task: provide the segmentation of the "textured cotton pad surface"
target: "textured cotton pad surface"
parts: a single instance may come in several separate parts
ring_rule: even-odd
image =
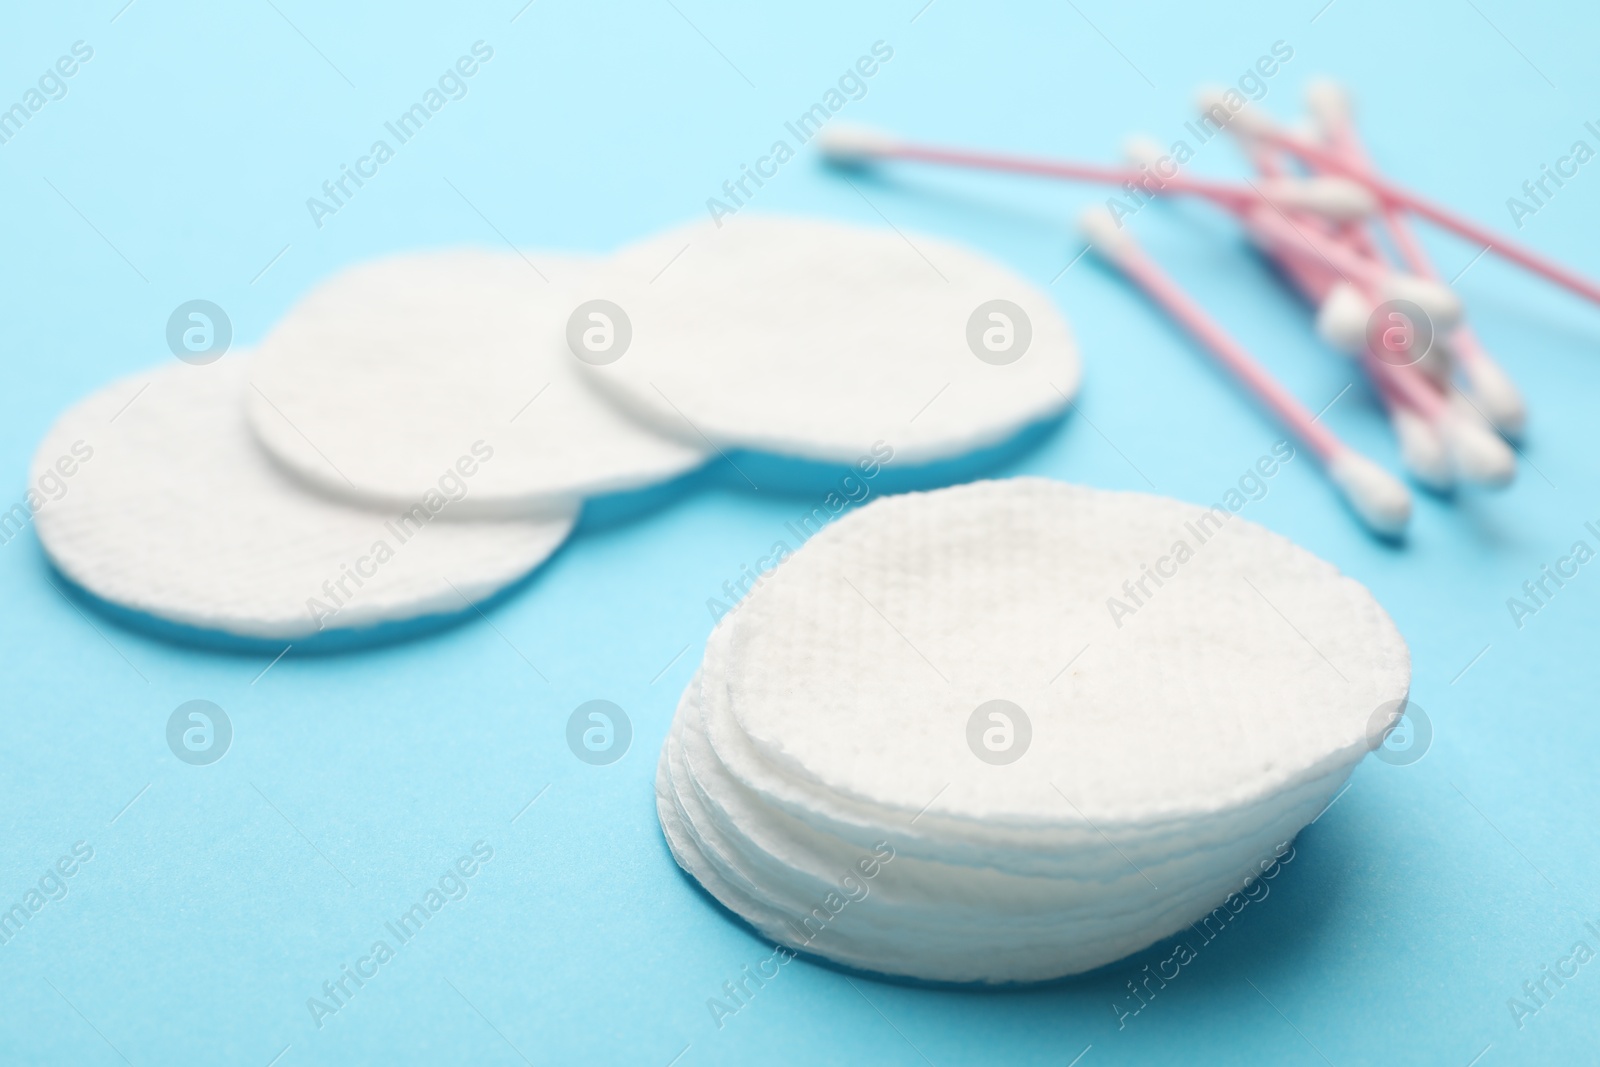
[[[721,621],[678,708],[657,775],[658,811],[674,857],[721,902],[774,940],[864,970],[943,982],[1025,982],[1079,973],[1111,962],[1197,921],[1263,876],[1301,828],[1326,808],[1361,757],[1375,745],[1374,722],[1408,691],[1409,655],[1392,623],[1363,587],[1284,539],[1226,513],[1158,498],[1021,479],[881,499],[816,535]],[[998,755],[973,725],[993,700],[1009,701],[1006,749]],[[896,855],[866,885],[854,865],[887,848]]]
[[[407,506],[435,484],[442,470],[477,440],[495,448],[496,462],[476,477],[472,493],[452,517],[560,512],[583,497],[642,487],[671,478],[702,463],[706,451],[642,428],[592,392],[577,375],[578,358],[568,346],[567,324],[601,266],[572,258],[537,256],[538,269],[519,255],[463,250],[400,256],[353,267],[315,289],[286,315],[257,350],[248,398],[249,420],[259,439],[282,464],[326,493],[360,501]]]
[[[1078,356],[1065,322],[1046,294],[998,263],[937,238],[817,220],[743,215],[722,222],[686,226],[626,248],[614,257],[617,285],[607,294],[630,318],[632,335],[628,351],[616,361],[582,370],[636,417],[687,442],[745,448],[833,463],[852,463],[883,441],[893,448],[897,465],[941,460],[1002,442],[1028,426],[1062,413],[1079,382]]]
[[[1155,865],[1222,850],[1267,831],[1289,808],[1318,807],[1338,790],[1359,752],[1288,788],[1248,803],[1217,808],[1205,797],[1205,808],[1168,817],[1126,822],[1086,821],[1067,793],[1060,794],[1055,818],[1022,825],[968,818],[959,808],[949,809],[942,794],[933,796],[915,812],[878,806],[832,792],[762,756],[732,716],[726,676],[728,639],[735,628],[727,627],[714,634],[702,667],[703,678],[696,702],[711,758],[705,760],[698,784],[714,803],[729,789],[746,792],[770,811],[799,819],[857,848],[880,839],[886,826],[894,826],[897,845],[907,855],[997,869],[1027,876],[1040,875],[1106,882],[1128,876],[1130,864]]]
[[[559,546],[572,525],[572,512],[558,518],[451,523],[440,520],[497,463],[498,456],[469,455],[474,472],[422,496],[408,514],[348,506],[305,491],[264,456],[244,422],[248,360],[236,355],[207,366],[176,364],[119,381],[70,408],[48,432],[34,459],[35,480],[63,455],[81,458],[64,495],[41,508],[35,522],[44,551],[68,578],[105,601],[170,622],[248,637],[295,639],[324,630],[347,630],[435,614],[456,613],[525,576]]]
[[[1142,494],[1105,492],[1036,479],[1016,479],[883,499],[821,532],[737,608],[727,682],[738,725],[767,760],[838,795],[914,815],[949,785],[928,815],[1011,825],[1050,824],[1070,810],[1058,786],[1088,819],[1103,827],[1224,809],[1269,795],[1365,752],[1374,710],[1407,693],[1409,655],[1392,622],[1364,587],[1280,536],[1231,515]],[[990,769],[973,757],[965,727],[978,706],[995,698],[1016,702],[1031,720],[1032,738],[1023,762]]]

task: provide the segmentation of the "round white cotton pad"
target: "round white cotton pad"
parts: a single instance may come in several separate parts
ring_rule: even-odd
[[[1078,355],[1065,323],[1048,296],[1006,268],[963,248],[926,236],[818,220],[741,215],[731,219],[690,225],[628,247],[614,258],[619,275],[649,280],[611,291],[631,323],[631,346],[614,362],[581,370],[641,421],[689,443],[746,448],[825,462],[852,463],[882,442],[893,447],[897,464],[924,464],[1001,443],[1028,426],[1062,413],[1079,384]]]
[[[1363,587],[1284,538],[1227,513],[1140,494],[1105,492],[1033,478],[884,498],[822,531],[741,603],[732,629],[727,680],[734,717],[763,758],[836,794],[914,815],[946,787],[935,810],[974,824],[1038,825],[1061,821],[1064,803],[1055,783],[1100,827],[1216,811],[1269,795],[1326,766],[1360,758],[1374,708],[1406,695],[1408,653],[1392,622]],[[968,748],[966,727],[978,706],[995,698],[1015,701],[1032,721],[1026,754],[1010,767],[987,767]]]
[[[496,450],[496,463],[484,469],[453,518],[560,513],[582,498],[661,482],[701,464],[707,452],[643,428],[590,391],[575,370],[581,361],[568,346],[567,324],[606,268],[569,257],[538,256],[539,268],[519,255],[460,250],[388,258],[351,268],[323,284],[293,308],[265,339],[255,357],[247,409],[254,432],[278,461],[320,490],[340,498],[395,507],[415,500],[469,444],[482,439]]]
[[[450,523],[440,519],[477,492],[478,480],[494,469],[500,454],[462,442],[459,453],[441,457],[435,479],[408,509],[366,510],[307,493],[269,462],[245,426],[243,407],[250,362],[237,355],[203,367],[177,363],[119,381],[68,409],[48,432],[34,459],[36,479],[62,456],[80,457],[65,494],[42,508],[35,519],[40,541],[51,560],[69,579],[105,601],[170,622],[244,637],[290,639],[463,610],[526,575],[558,548],[573,524],[572,512],[558,518]]]
[[[1127,876],[1130,862],[1142,866],[1225,848],[1271,824],[1286,807],[1324,802],[1341,786],[1351,764],[1342,762],[1254,803],[1196,815],[1104,827],[1066,816],[1073,802],[1062,794],[1063,821],[1024,827],[993,823],[950,822],[941,797],[912,816],[833,794],[760,758],[731,717],[718,649],[720,630],[702,665],[703,679],[696,708],[705,733],[705,748],[698,748],[694,729],[685,726],[685,752],[708,807],[725,814],[751,842],[773,839],[761,826],[767,820],[788,826],[787,818],[802,821],[859,848],[879,839],[887,827],[894,827],[896,843],[906,855],[991,868],[1021,875],[1103,880]],[[759,821],[749,813],[763,811]]]
[[[896,842],[906,854],[1004,870],[1020,874],[1089,878],[1121,876],[1130,858],[1138,864],[1162,862],[1175,853],[1213,848],[1257,831],[1275,816],[1273,808],[1337,791],[1350,765],[1341,763],[1253,804],[1105,828],[1078,820],[1023,826],[949,819],[942,797],[913,815],[835,794],[805,778],[791,775],[761,756],[733,718],[724,667],[734,626],[724,625],[713,634],[703,662],[699,707],[710,749],[715,755],[714,771],[700,778],[709,794],[720,793],[719,777],[754,795],[767,808],[807,822],[839,838],[863,846],[877,840],[887,826],[897,827]],[[1062,796],[1062,813],[1068,812],[1068,797]]]

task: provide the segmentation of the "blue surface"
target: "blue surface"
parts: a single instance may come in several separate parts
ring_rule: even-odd
[[[1309,462],[1291,462],[1244,512],[1367,582],[1409,639],[1434,742],[1418,764],[1365,763],[1271,888],[1120,1030],[1127,983],[1171,953],[1166,944],[1075,982],[994,994],[910,989],[794,961],[719,1029],[706,1001],[771,951],[681,878],[661,842],[649,790],[655,754],[712,623],[705,605],[816,499],[713,482],[634,520],[587,530],[527,586],[480,618],[404,644],[346,655],[268,657],[192,649],[141,634],[53,590],[32,532],[0,546],[0,651],[5,667],[0,904],[18,901],[79,841],[94,853],[0,950],[0,1061],[79,1064],[427,1062],[1105,1064],[1196,1062],[1499,1064],[1589,1062],[1600,1034],[1600,963],[1588,963],[1519,1027],[1506,1003],[1600,924],[1595,828],[1597,564],[1590,564],[1519,630],[1505,602],[1600,519],[1595,409],[1600,313],[1485,256],[1458,281],[1483,336],[1525,387],[1534,416],[1521,475],[1508,493],[1420,499],[1410,540],[1396,549],[1362,535]],[[467,242],[600,251],[705,211],[704,203],[880,39],[895,51],[841,116],[947,142],[1110,159],[1129,130],[1181,137],[1195,83],[1234,80],[1281,39],[1295,54],[1269,82],[1265,107],[1290,112],[1310,74],[1331,71],[1356,86],[1373,151],[1394,176],[1503,231],[1512,225],[1504,202],[1598,118],[1594,7],[1507,2],[1143,5],[805,4],[496,2],[453,5],[449,14],[382,4],[99,2],[14,8],[0,41],[0,106],[17,98],[80,39],[94,54],[0,151],[6,221],[0,447],[6,502],[22,496],[31,448],[63,407],[118,375],[164,361],[167,314],[193,297],[222,304],[241,344],[254,342],[300,293],[339,267],[382,253]],[[896,225],[974,244],[1050,287],[1081,338],[1087,369],[1079,412],[1038,450],[1003,469],[1214,502],[1279,433],[1132,291],[1079,252],[1069,221],[1095,194],[1083,188],[900,168],[852,188],[802,153],[761,190],[752,206]],[[1154,253],[1313,408],[1341,395],[1351,370],[1313,341],[1307,316],[1214,215],[1153,207],[1132,222]],[[426,127],[318,229],[305,201],[480,39],[495,53]],[[494,857],[320,1029],[306,1006],[480,840]],[[1599,276],[1600,163],[1591,162],[1524,225],[1526,242]],[[632,750],[610,767],[580,763],[563,740],[570,711],[596,697],[617,701],[633,720]],[[174,759],[164,735],[173,708],[200,697],[228,710],[235,735],[221,762],[194,767]],[[1331,427],[1391,466],[1396,453],[1368,391],[1358,383],[1326,412]],[[1234,151],[1220,139],[1200,149],[1193,173],[1237,173]],[[1429,237],[1448,275],[1466,268],[1478,249]]]

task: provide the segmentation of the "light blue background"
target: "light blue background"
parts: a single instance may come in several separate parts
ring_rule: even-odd
[[[691,1063],[1069,1063],[1199,1062],[1504,1064],[1591,1061],[1600,1032],[1600,963],[1591,963],[1518,1031],[1505,1002],[1600,920],[1595,818],[1596,564],[1518,631],[1504,602],[1600,517],[1595,423],[1600,313],[1485,256],[1458,283],[1484,338],[1525,388],[1534,417],[1520,478],[1507,493],[1420,499],[1409,542],[1396,550],[1363,536],[1308,459],[1290,464],[1246,513],[1367,582],[1412,644],[1417,699],[1437,731],[1430,753],[1409,768],[1367,761],[1271,890],[1121,1032],[1109,1006],[1161,947],[1073,983],[995,994],[908,989],[795,962],[719,1031],[705,1000],[769,950],[681,878],[659,838],[650,789],[656,751],[711,625],[705,604],[814,500],[710,487],[629,525],[577,538],[531,585],[478,621],[375,652],[281,660],[194,650],[140,635],[57,595],[32,532],[0,548],[0,642],[5,688],[0,899],[9,905],[79,839],[96,855],[0,954],[0,1061],[77,1064],[426,1062]],[[239,343],[253,343],[307,289],[343,265],[392,251],[463,243],[599,251],[691,217],[880,38],[895,54],[843,116],[943,142],[1111,160],[1128,131],[1180,136],[1196,83],[1233,80],[1279,39],[1294,47],[1263,106],[1290,115],[1308,75],[1333,72],[1357,88],[1373,152],[1395,177],[1505,231],[1505,200],[1599,119],[1593,7],[1478,0],[1409,5],[1364,1],[1135,6],[1096,0],[1009,7],[958,0],[770,5],[677,0],[601,6],[549,0],[421,6],[260,1],[105,3],[12,7],[0,38],[0,102],[10,103],[80,38],[95,56],[0,154],[6,238],[0,288],[0,467],[7,504],[22,494],[32,447],[63,407],[114,377],[167,360],[163,324],[178,302],[204,296],[230,312]],[[1050,288],[1083,342],[1082,413],[1011,472],[1215,501],[1279,432],[1146,303],[1089,257],[1060,274],[1080,249],[1069,222],[1096,194],[1087,188],[898,168],[853,190],[803,155],[760,191],[755,206],[895,225],[973,244]],[[1341,393],[1352,370],[1314,341],[1307,316],[1217,215],[1160,206],[1131,225],[1175,275],[1314,409]],[[479,838],[496,850],[464,900],[449,905],[320,1031],[305,1004]],[[338,215],[314,227],[304,202],[480,38],[495,57]],[[1527,243],[1599,276],[1600,163],[1591,163],[1522,230]],[[191,698],[216,700],[234,719],[233,749],[213,767],[184,766],[165,747],[167,715]],[[609,768],[580,764],[562,741],[570,709],[603,696],[633,716],[633,750]],[[1357,383],[1324,416],[1339,434],[1393,467],[1396,452],[1367,388]],[[1240,173],[1240,160],[1220,138],[1201,151],[1194,173]],[[1443,270],[1456,274],[1478,249],[1429,236]]]

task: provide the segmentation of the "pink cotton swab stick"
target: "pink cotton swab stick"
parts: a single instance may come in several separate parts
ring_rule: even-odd
[[[932,163],[1074,181],[1144,188],[1148,192],[1151,176],[1134,169],[1070,161],[1058,161],[911,144],[865,128],[840,124],[827,127],[817,135],[818,146],[828,160],[842,166],[861,166],[873,161],[896,160]],[[1265,199],[1285,208],[1338,218],[1366,217],[1376,209],[1376,201],[1359,184],[1345,179],[1292,178],[1263,184],[1257,188],[1191,178],[1179,178],[1160,182],[1160,193],[1197,196],[1235,211]]]
[[[1248,106],[1232,112],[1214,91],[1202,95],[1200,105],[1204,114],[1223,125],[1237,123],[1250,136],[1265,144],[1290,153],[1313,167],[1349,178],[1362,184],[1382,202],[1408,211],[1477,244],[1484,245],[1485,249],[1569,290],[1600,306],[1600,287],[1577,274],[1385,179],[1368,168],[1353,163],[1332,151],[1278,127],[1273,121]]]
[[[1351,283],[1299,233],[1289,235],[1298,251],[1288,254],[1277,246],[1283,234],[1280,228],[1270,241],[1249,223],[1254,212],[1240,210],[1236,215],[1263,254],[1287,275],[1311,305],[1318,309],[1317,332],[1330,346],[1345,354],[1360,355],[1366,348],[1365,326],[1373,308]],[[1163,154],[1162,146],[1146,135],[1134,135],[1125,140],[1124,154],[1133,165],[1152,171]],[[1284,169],[1276,153],[1241,137],[1242,146],[1266,178],[1281,177]],[[1320,219],[1301,219],[1300,227],[1324,236]]]
[[[1298,225],[1269,205],[1259,205],[1241,214],[1241,221],[1257,240],[1274,251],[1329,267],[1358,288],[1376,304],[1399,300],[1415,305],[1439,332],[1453,328],[1460,320],[1463,310],[1459,300],[1447,287],[1407,274],[1394,271],[1384,263],[1365,258],[1348,245],[1313,226]]]
[[[1468,385],[1490,422],[1510,437],[1521,437],[1526,425],[1526,405],[1511,379],[1488,354],[1468,324],[1462,322],[1448,340],[1452,354],[1457,356]],[[1307,90],[1308,103],[1332,150],[1353,164],[1372,171],[1371,159],[1355,130],[1347,94],[1336,84],[1326,80],[1313,83]],[[1437,280],[1439,276],[1422,246],[1393,205],[1384,205],[1379,215],[1386,231],[1408,268],[1416,275]]]
[[[1446,329],[1458,322],[1463,311],[1458,297],[1445,285],[1392,269],[1386,262],[1362,255],[1328,231],[1329,223],[1352,221],[1346,219],[1332,220],[1321,214],[1295,221],[1291,216],[1301,212],[1264,195],[1247,202],[1223,205],[1238,218],[1264,248],[1327,265],[1351,282],[1359,283],[1376,294],[1376,302],[1401,299],[1417,306],[1438,329]],[[1148,173],[1158,192],[1173,179],[1155,170],[1161,150],[1150,139],[1135,137],[1126,142],[1125,153],[1133,164]]]
[[[1374,531],[1386,537],[1399,537],[1409,521],[1413,501],[1405,487],[1381,468],[1343,443],[1272,377],[1149,258],[1103,207],[1086,211],[1080,220],[1080,229],[1098,253],[1115,266],[1209,350],[1247,388],[1316,456],[1353,511]]]
[[[1298,250],[1288,254],[1277,246],[1285,235],[1281,229],[1274,232],[1272,241],[1250,224],[1254,211],[1240,211],[1235,214],[1250,233],[1259,250],[1285,273],[1312,306],[1318,309],[1317,332],[1333,348],[1349,355],[1359,355],[1366,349],[1366,327],[1372,308],[1359,290],[1319,253],[1311,235],[1288,234]],[[1127,138],[1123,152],[1132,165],[1153,171],[1164,152],[1158,142],[1144,134]],[[1276,153],[1241,137],[1242,146],[1265,178],[1281,177],[1285,171]],[[1299,226],[1319,236],[1329,236],[1324,220],[1301,218]],[[1365,277],[1370,271],[1363,265],[1361,272]]]

